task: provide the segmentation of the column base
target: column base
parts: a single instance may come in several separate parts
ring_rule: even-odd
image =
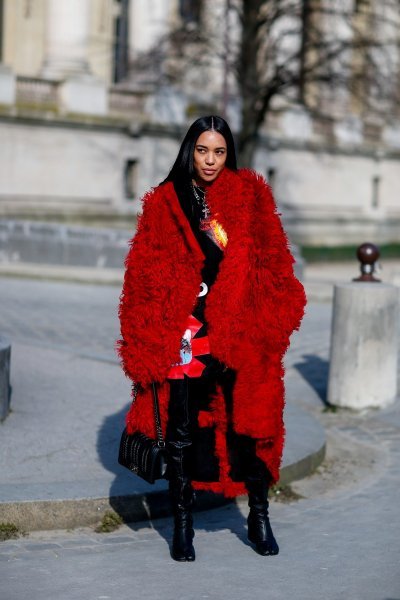
[[[107,89],[105,83],[89,75],[71,76],[61,84],[59,92],[60,96],[61,108],[63,112],[97,115],[103,116],[108,113],[108,100]]]
[[[71,78],[90,75],[90,69],[88,61],[84,59],[59,57],[55,58],[53,57],[44,60],[40,73],[40,76],[46,79],[54,81],[62,81]]]

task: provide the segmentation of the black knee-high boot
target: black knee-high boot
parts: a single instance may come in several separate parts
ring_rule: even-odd
[[[195,561],[195,553],[193,545],[193,539],[194,535],[193,524],[192,509],[194,501],[194,493],[190,481],[184,476],[170,477],[169,486],[170,494],[174,517],[174,530],[171,555],[174,560],[181,561]]]
[[[246,484],[249,499],[248,503],[250,510],[247,521],[248,523],[248,537],[249,541],[255,544],[257,552],[263,556],[270,555],[275,555],[279,553],[279,548],[271,528],[268,513],[269,504],[268,501],[269,477],[265,467],[258,462],[258,466],[255,462],[246,480]],[[259,460],[256,456],[255,461]]]
[[[191,446],[190,417],[188,399],[188,386],[185,380],[171,381],[171,393],[169,407],[169,416],[166,440],[166,445],[168,453],[168,472],[170,497],[174,518],[174,530],[171,555],[174,560],[181,561],[195,561],[195,553],[192,541],[194,536],[192,512],[194,501],[194,494],[190,478]]]

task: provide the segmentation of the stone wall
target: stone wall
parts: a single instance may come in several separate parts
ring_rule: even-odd
[[[72,123],[55,123],[50,121],[16,120],[0,121],[0,136],[3,142],[0,146],[0,216],[31,214],[35,212],[37,216],[74,213],[110,214],[119,213],[133,214],[137,211],[133,204],[134,196],[129,196],[125,184],[125,171],[128,161],[141,161],[140,142],[122,129],[81,125],[77,126]]]
[[[165,178],[177,153],[183,129],[163,126],[129,127],[108,127],[66,123],[56,124],[50,121],[0,120],[0,136],[7,141],[0,146],[0,217],[67,221],[115,226],[118,220],[118,226],[129,230],[141,206],[140,199],[145,192]],[[398,201],[400,154],[393,151],[385,156],[366,151],[332,148],[325,145],[265,138],[256,156],[255,168],[269,179],[292,240],[298,244],[330,246],[361,243],[367,239],[378,244],[400,241],[400,205]],[[127,169],[134,171],[129,176],[132,180],[127,188]]]
[[[130,230],[103,229],[72,226],[40,222],[0,220],[0,264],[5,263],[9,265],[21,263],[30,263],[48,265],[73,266],[115,269],[123,269],[129,246],[129,242],[136,230],[136,223]],[[296,260],[295,269],[296,274],[299,279],[303,278],[304,261],[298,248],[292,244],[292,252]]]
[[[124,260],[128,250],[128,241],[134,235],[135,223],[130,230],[122,231],[111,229],[100,229],[45,223],[24,221],[2,220],[0,224],[0,262],[11,263],[23,262],[28,263],[57,265],[80,266],[102,268],[115,268],[122,269],[124,265]]]
[[[400,180],[400,152],[390,151],[385,155],[363,149],[333,147],[323,144],[271,139],[264,139],[256,157],[255,168],[269,178],[286,225],[293,240],[301,245],[332,246],[351,244],[358,244],[367,239],[378,244],[400,241],[400,208],[397,191]]]
[[[129,228],[133,218],[140,209],[140,199],[145,191],[161,182],[166,176],[176,155],[187,125],[173,125],[177,113],[182,113],[179,122],[185,119],[184,110],[176,98],[139,93],[114,87],[107,91],[108,114],[102,115],[70,113],[62,103],[61,83],[16,77],[4,68],[0,72],[1,87],[0,111],[0,216],[9,218],[66,220],[103,225],[108,223]],[[378,244],[400,241],[400,207],[397,196],[400,179],[400,147],[396,137],[387,145],[360,144],[348,128],[346,137],[340,127],[336,132],[322,131],[309,115],[299,109],[284,113],[261,138],[254,167],[270,181],[290,235],[295,242],[308,245],[334,245],[357,244],[367,239]]]

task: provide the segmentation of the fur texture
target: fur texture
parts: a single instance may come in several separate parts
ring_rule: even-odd
[[[234,390],[232,415],[227,415],[222,395],[216,395],[210,416],[199,416],[199,423],[216,424],[216,452],[220,467],[220,481],[214,483],[196,482],[195,486],[233,496],[244,492],[244,485],[230,481],[225,434],[227,419],[231,418],[235,432],[255,437],[257,454],[266,464],[274,481],[278,480],[284,440],[283,410],[284,406],[283,357],[288,347],[290,334],[299,327],[305,306],[305,295],[302,285],[293,274],[293,261],[269,186],[262,177],[249,170],[234,172],[225,169],[209,189],[207,197],[211,212],[227,233],[228,241],[217,278],[209,293],[205,312],[211,354],[237,372]],[[118,351],[126,374],[143,388],[127,416],[128,431],[140,430],[150,436],[155,434],[150,382],[160,382],[160,405],[164,431],[168,412],[168,385],[166,377],[171,365],[179,362],[180,342],[187,318],[194,306],[201,281],[201,270],[204,257],[179,204],[172,183],[167,183],[148,193],[144,198],[142,214],[126,260],[126,270],[120,305],[121,339],[118,343]]]

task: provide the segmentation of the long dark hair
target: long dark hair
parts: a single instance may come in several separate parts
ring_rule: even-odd
[[[230,128],[227,122],[221,116],[206,116],[198,119],[190,126],[184,138],[174,164],[166,179],[162,183],[170,181],[190,180],[194,177],[193,157],[195,145],[197,140],[202,133],[206,131],[214,131],[222,135],[226,141],[227,149],[227,154],[225,166],[233,171],[237,171],[237,162],[233,136]]]

